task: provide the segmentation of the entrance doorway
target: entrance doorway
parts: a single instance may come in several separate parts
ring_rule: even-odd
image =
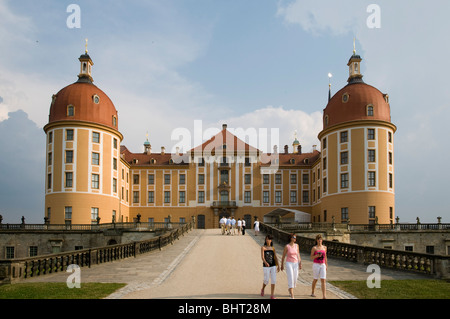
[[[198,215],[197,218],[197,228],[200,229],[205,229],[205,215]]]

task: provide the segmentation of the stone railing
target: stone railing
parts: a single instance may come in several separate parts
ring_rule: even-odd
[[[52,273],[62,272],[66,271],[68,266],[72,264],[76,264],[80,267],[89,267],[96,265],[137,256],[163,247],[169,244],[173,244],[174,241],[194,227],[193,221],[178,227],[163,235],[148,240],[88,249],[79,250],[49,255],[17,259],[0,260],[0,284],[14,283],[20,280]]]
[[[413,224],[404,223],[390,224],[358,224],[336,223],[324,223],[326,222],[318,223],[304,222],[298,223],[284,222],[282,223],[266,223],[268,225],[282,229],[286,231],[311,231],[339,230],[348,231],[384,231],[388,230],[397,231],[405,231],[428,230],[450,230],[450,223]]]
[[[327,249],[328,256],[345,259],[349,261],[365,264],[376,264],[382,267],[390,268],[395,270],[410,271],[446,279],[450,278],[450,256],[434,255],[387,249],[363,246],[324,240],[323,242]],[[289,232],[274,227],[260,222],[260,231],[270,234],[280,243],[288,243]],[[315,240],[311,238],[297,236],[297,242],[301,250],[309,254],[312,248],[315,244]]]
[[[100,231],[113,229],[134,230],[146,230],[150,231],[176,228],[184,225],[184,223],[172,222],[127,222],[123,223],[118,223],[90,224],[0,224],[0,232],[5,231],[28,231],[32,232],[39,231]]]

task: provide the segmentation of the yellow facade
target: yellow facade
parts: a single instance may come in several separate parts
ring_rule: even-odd
[[[324,128],[318,135],[321,145],[321,152],[302,153],[298,147],[300,143],[296,138],[290,152],[286,145],[283,153],[274,152],[271,164],[261,162],[262,152],[237,139],[224,127],[214,140],[219,143],[208,141],[183,155],[183,162],[177,162],[178,154],[152,153],[148,140],[144,145],[145,151],[141,153],[132,153],[121,144],[123,137],[119,131],[107,125],[87,121],[63,120],[51,122],[44,127],[47,137],[45,214],[51,224],[84,224],[97,223],[99,218],[101,223],[120,222],[130,222],[139,217],[142,222],[163,222],[170,218],[172,222],[184,222],[196,218],[198,227],[218,227],[219,218],[224,215],[246,220],[248,228],[256,217],[262,221],[273,211],[283,209],[292,211],[286,217],[294,219],[293,211],[310,214],[312,222],[348,222],[354,224],[393,223],[395,209],[394,174],[394,135],[396,128],[390,121],[371,119],[344,121],[328,126],[329,114],[324,117]],[[352,99],[355,94],[344,97]],[[118,119],[113,115],[114,125]]]

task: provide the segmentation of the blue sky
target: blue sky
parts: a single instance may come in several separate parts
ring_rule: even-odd
[[[6,222],[17,223],[24,214],[28,222],[42,223],[44,214],[44,162],[45,140],[42,128],[47,122],[51,96],[64,87],[76,81],[79,68],[78,56],[83,53],[85,38],[89,39],[89,53],[94,62],[93,75],[95,84],[109,95],[119,112],[119,129],[125,137],[123,143],[133,152],[140,152],[147,132],[155,152],[162,146],[170,149],[176,142],[170,137],[175,128],[193,129],[194,120],[202,120],[203,128],[214,127],[220,128],[223,122],[234,128],[279,128],[280,146],[292,144],[295,129],[305,152],[311,150],[321,129],[322,111],[327,102],[328,72],[332,73],[332,93],[345,86],[348,75],[347,62],[352,53],[354,36],[358,53],[362,56],[364,80],[390,96],[392,121],[399,127],[395,137],[396,213],[403,222],[414,222],[418,215],[422,222],[435,222],[437,216],[443,216],[443,222],[450,222],[450,209],[447,197],[449,176],[448,161],[450,157],[448,134],[445,129],[449,115],[450,92],[446,73],[450,68],[450,44],[448,40],[450,3],[444,0],[426,1],[294,0],[244,0],[62,1],[0,0],[0,37],[2,44],[2,57],[0,61],[0,144],[2,148],[0,179],[0,213]],[[66,7],[73,3],[79,5],[81,12],[81,28],[68,28]],[[377,3],[381,11],[381,28],[372,29],[367,26],[367,6]],[[16,168],[18,162],[27,163],[26,167]]]

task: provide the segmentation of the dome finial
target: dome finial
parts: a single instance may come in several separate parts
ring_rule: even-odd
[[[85,53],[88,54],[88,48],[87,50],[88,44],[88,38],[86,38],[85,41]]]
[[[353,55],[356,55],[356,37],[354,37],[353,42]]]

